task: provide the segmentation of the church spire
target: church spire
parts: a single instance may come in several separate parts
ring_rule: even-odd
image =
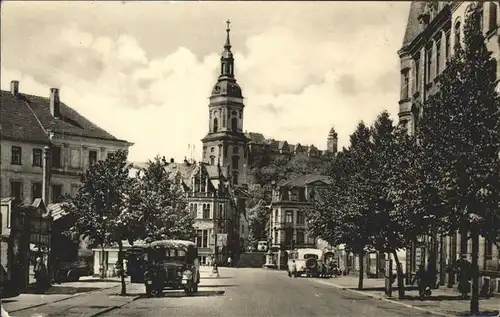
[[[227,35],[226,38],[226,42],[224,46],[224,47],[226,51],[230,51],[231,47],[230,40],[230,23],[231,23],[229,19],[226,22],[227,28],[226,26],[226,31]]]
[[[231,23],[228,19],[226,22],[227,27],[226,28],[226,34],[227,32],[226,41],[224,47],[224,51],[222,52],[221,61],[221,71],[220,78],[225,77],[234,78],[234,63],[233,54],[231,50],[230,37],[230,23]]]

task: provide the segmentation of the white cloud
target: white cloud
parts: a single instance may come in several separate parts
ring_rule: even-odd
[[[379,112],[386,108],[395,115],[399,89],[397,84],[389,94],[376,90],[377,78],[392,70],[397,77],[397,50],[400,38],[394,39],[394,30],[389,26],[371,29],[369,34],[357,34],[341,43],[282,27],[275,27],[248,37],[244,47],[234,47],[236,66],[236,76],[246,98],[244,129],[294,143],[313,144],[325,149],[327,133],[333,125],[340,136],[340,146],[346,145],[359,120],[371,123]],[[89,33],[74,24],[55,33],[54,29],[44,31],[57,42],[58,48],[49,50],[50,55],[66,57],[65,71],[59,70],[56,76],[60,86],[62,100],[117,137],[136,143],[130,150],[130,160],[142,161],[159,154],[180,159],[188,154],[188,144],[196,144],[196,158],[200,157],[202,147],[200,140],[208,131],[208,97],[217,79],[220,55],[214,52],[200,58],[188,47],[179,46],[172,54],[152,59],[133,36],[123,35],[113,38]],[[29,93],[49,96],[49,86],[32,73],[19,71],[14,64],[2,64],[1,89],[8,89],[10,80],[20,80],[20,90]],[[356,95],[347,95],[341,91],[339,82],[345,74],[354,76]],[[47,72],[58,65],[43,65],[48,60],[46,56],[33,70]],[[90,79],[82,75],[85,69],[95,69],[96,78]],[[213,51],[221,51],[223,43],[213,43]]]

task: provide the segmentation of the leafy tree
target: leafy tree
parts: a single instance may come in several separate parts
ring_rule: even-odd
[[[266,206],[270,203],[271,186],[262,186],[253,184],[249,186],[248,195],[249,193],[250,198],[247,202],[247,211],[245,216],[248,223],[249,235],[249,245],[255,246],[258,241],[268,240],[268,230],[267,226],[269,221],[269,212]]]
[[[373,146],[370,141],[370,131],[362,121],[351,136],[350,148],[339,153],[333,163],[334,167],[329,169],[332,173],[333,182],[329,189],[321,191],[321,197],[311,209],[305,211],[310,223],[310,232],[315,236],[320,237],[333,245],[345,244],[346,248],[359,256],[360,263],[364,263],[364,256],[367,249],[373,246],[374,232],[376,228],[370,218],[373,207],[371,204],[374,200],[369,181],[371,172],[370,168],[373,160]],[[358,288],[363,289],[364,266],[360,265]]]
[[[188,205],[183,190],[182,186],[179,181],[174,175],[169,173],[165,168],[168,164],[166,160],[157,156],[153,160],[148,162],[146,167],[141,169],[139,179],[137,180],[135,193],[140,195],[136,199],[134,208],[136,208],[140,215],[139,227],[135,229],[137,238],[141,238],[147,241],[153,241],[159,239],[172,239],[191,240],[196,237],[196,231],[193,225],[193,218],[188,209]]]
[[[472,265],[474,269],[471,302],[471,313],[479,312],[478,292],[479,288],[478,251],[480,234],[492,240],[499,240],[498,230],[500,222],[497,212],[500,200],[499,155],[500,150],[499,113],[500,104],[498,95],[495,91],[496,65],[486,47],[480,24],[480,17],[473,3],[467,12],[464,33],[464,47],[456,46],[454,55],[439,79],[439,92],[424,105],[424,115],[419,133],[423,152],[432,157],[440,156],[442,164],[434,167],[433,174],[440,176],[433,179],[435,188],[439,190],[438,194],[444,208],[434,210],[433,216],[441,220],[441,224],[448,224],[446,229],[451,232],[457,230],[464,232],[469,231],[472,242]]]
[[[129,167],[127,163],[127,151],[119,151],[102,161],[98,162],[87,170],[83,177],[82,184],[76,197],[68,199],[67,203],[63,207],[75,221],[74,225],[70,228],[68,234],[74,237],[81,237],[90,238],[94,244],[100,245],[104,255],[104,247],[117,243],[119,248],[119,265],[123,269],[123,240],[128,240],[132,243],[134,232],[130,229],[136,227],[137,217],[130,208],[130,198],[131,180],[129,176]],[[121,274],[121,295],[126,294],[124,274]]]
[[[370,168],[371,174],[367,188],[368,192],[367,198],[373,200],[369,203],[373,208],[373,223],[376,227],[374,239],[373,243],[376,250],[392,254],[396,262],[398,281],[398,290],[400,299],[404,297],[404,286],[402,265],[398,258],[397,251],[407,246],[405,217],[397,217],[395,211],[392,199],[390,194],[392,177],[395,172],[399,174],[397,161],[399,158],[399,146],[393,123],[389,116],[388,112],[384,111],[378,117],[371,129],[372,140],[373,144],[373,162]]]

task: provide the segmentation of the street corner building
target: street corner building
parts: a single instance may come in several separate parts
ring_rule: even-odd
[[[68,227],[68,220],[61,206],[61,197],[66,194],[76,195],[81,184],[81,177],[90,166],[119,150],[126,150],[134,144],[115,137],[91,122],[60,100],[60,89],[52,88],[47,92],[47,96],[37,96],[22,92],[18,81],[13,80],[9,91],[1,91],[0,109],[2,154],[1,159],[1,266],[3,277],[3,287],[17,288],[18,293],[34,282],[33,266],[37,257],[43,258],[51,277],[55,277],[56,267],[60,268],[63,262],[75,262],[83,253],[61,233]]]
[[[413,1],[411,5],[402,46],[398,53],[400,58],[401,76],[401,89],[399,105],[399,124],[405,126],[410,133],[414,134],[423,115],[422,106],[429,97],[437,92],[437,79],[446,67],[446,63],[454,53],[453,46],[463,43],[464,35],[465,16],[470,5],[478,4],[478,8],[481,18],[481,26],[486,41],[487,49],[492,52],[492,57],[497,61],[500,57],[500,53],[498,19],[500,7],[499,3],[491,1],[483,2],[427,2]],[[469,262],[471,254],[471,241],[464,235],[458,233],[447,236],[432,235],[419,237],[413,244],[412,248],[406,252],[406,269],[409,273],[408,280],[421,263],[430,263],[438,272],[439,285],[451,288],[456,286],[456,275],[448,272],[448,268],[454,264],[460,254],[467,255]],[[479,266],[481,277],[481,291],[485,294],[500,293],[500,265],[499,248],[492,242],[480,237]],[[493,64],[497,82],[497,90],[500,91],[500,67],[497,62]]]

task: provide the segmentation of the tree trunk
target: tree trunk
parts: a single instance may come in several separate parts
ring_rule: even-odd
[[[474,314],[479,313],[479,274],[478,263],[479,241],[479,235],[476,227],[473,225],[471,232],[472,248],[471,258],[472,274],[472,291],[470,305],[470,311]]]
[[[392,250],[392,253],[395,259],[397,271],[398,292],[399,299],[404,299],[405,297],[405,291],[404,278],[403,274],[402,265],[398,257],[396,250]]]
[[[121,271],[120,277],[121,281],[121,294],[122,296],[126,295],[125,273],[124,267],[123,254],[123,245],[121,240],[119,241],[118,242],[119,249],[118,256],[118,261]]]
[[[105,278],[105,273],[106,269],[105,264],[105,256],[104,243],[101,243],[101,252],[102,258],[101,263],[102,271],[100,273],[100,278],[103,279]]]
[[[359,254],[359,276],[358,285],[358,289],[361,290],[363,289],[363,285],[364,269],[364,250],[361,250]]]

